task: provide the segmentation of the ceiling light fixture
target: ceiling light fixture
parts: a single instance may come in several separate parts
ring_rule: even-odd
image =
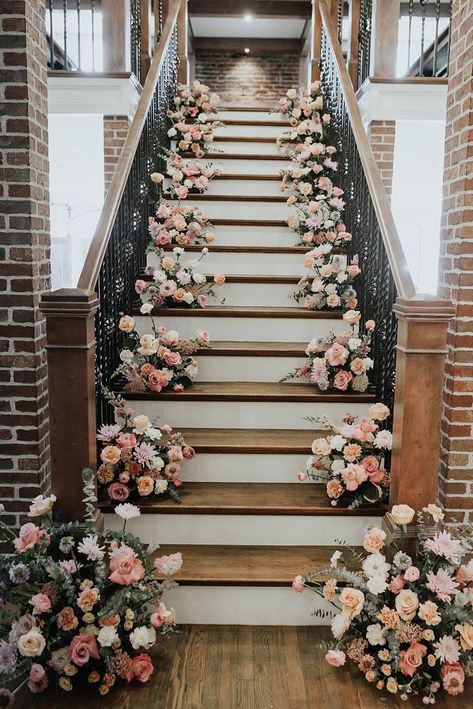
[[[247,22],[251,22],[253,19],[253,15],[250,13],[245,13],[244,17],[244,21]]]
[[[250,48],[246,47],[244,50],[245,54],[249,54],[250,52]]]

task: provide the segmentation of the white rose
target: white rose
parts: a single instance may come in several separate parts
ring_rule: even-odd
[[[344,469],[345,469],[346,465],[345,461],[343,460],[338,459],[333,461],[330,467],[333,472],[338,472]]]
[[[156,632],[154,628],[147,628],[146,626],[142,626],[134,629],[130,634],[129,639],[132,646],[135,650],[141,647],[148,649],[156,642]]]
[[[43,495],[40,495],[34,498],[29,508],[28,517],[37,517],[41,516],[50,512],[56,499],[56,496],[52,494],[50,497],[43,497]]]
[[[150,466],[151,468],[159,471],[160,470],[164,467],[164,460],[159,456],[154,456],[150,461]]]
[[[371,645],[385,645],[386,641],[385,636],[385,629],[379,623],[367,625],[366,633],[366,637],[368,641]]]
[[[314,455],[323,456],[328,456],[331,452],[332,448],[329,442],[326,438],[320,438],[313,441],[312,446],[312,451]]]
[[[352,351],[356,350],[361,344],[361,340],[358,338],[350,338],[348,341],[348,348]]]
[[[187,375],[190,379],[194,379],[197,376],[198,372],[198,367],[193,365],[188,365],[190,366],[186,367],[185,371]]]
[[[153,182],[157,184],[161,183],[164,179],[164,175],[158,172],[154,172],[150,174],[150,178]]]
[[[99,644],[104,647],[111,647],[114,642],[120,638],[114,626],[106,626],[101,628],[98,634],[97,639]]]
[[[160,479],[156,481],[155,486],[155,491],[158,495],[166,491],[168,487],[168,482],[169,481]]]
[[[391,510],[391,515],[393,522],[397,525],[406,525],[413,521],[415,515],[415,511],[409,506],[405,504],[401,504],[399,505],[394,505]]]
[[[141,415],[134,417],[132,421],[133,425],[133,432],[136,433],[141,434],[145,433],[150,426],[150,422],[149,418],[145,415]]]
[[[168,130],[168,137],[173,137],[177,135],[177,132],[175,128],[172,128]]]
[[[345,312],[343,316],[343,320],[349,324],[352,325],[358,323],[361,317],[361,313],[358,311],[352,310],[348,310],[350,311]]]
[[[368,370],[373,368],[374,363],[373,359],[367,357],[365,358],[364,359],[365,369]]]
[[[186,292],[186,293],[184,296],[184,301],[188,304],[193,304],[191,303],[195,301],[193,294],[190,292]]]
[[[162,437],[162,432],[158,429],[151,427],[146,431],[146,436],[154,441],[156,440],[160,440]]]
[[[45,647],[46,641],[44,637],[37,629],[33,628],[27,633],[19,637],[17,644],[18,652],[25,657],[35,657],[41,654]]]
[[[207,279],[206,279],[205,275],[198,273],[194,273],[192,277],[193,277],[194,282],[198,285],[202,285],[205,284]]]
[[[153,307],[152,303],[146,302],[148,303],[143,303],[141,307],[140,308],[140,312],[145,315],[150,313],[153,309]]]
[[[134,356],[133,352],[129,349],[125,349],[120,352],[120,360],[125,363],[129,363],[133,360]]]
[[[343,436],[339,435],[334,435],[336,436],[331,437],[330,442],[332,449],[336,450],[341,451],[346,444],[347,442],[345,438]]]

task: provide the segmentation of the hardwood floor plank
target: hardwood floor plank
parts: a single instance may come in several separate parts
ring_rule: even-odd
[[[197,428],[179,428],[184,437],[195,449],[197,453],[272,453],[285,454],[301,453],[309,455],[312,443],[315,438],[326,433],[318,430],[270,429],[219,429]]]

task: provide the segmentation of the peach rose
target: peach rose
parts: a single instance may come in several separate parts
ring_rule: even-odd
[[[178,288],[173,292],[172,297],[175,302],[183,302],[186,295],[186,291],[182,288]]]
[[[431,601],[427,601],[420,605],[418,614],[420,619],[422,619],[427,625],[434,626],[438,625],[441,621],[441,617],[438,611],[438,605]]]
[[[331,366],[340,366],[346,363],[349,355],[349,350],[342,345],[338,343],[334,343],[325,353],[325,357],[328,362]]]
[[[349,325],[353,325],[359,322],[361,317],[361,313],[359,311],[353,310],[348,310],[343,316],[343,320],[349,324]]]
[[[344,490],[342,486],[338,480],[332,479],[327,482],[326,487],[327,494],[329,498],[334,499],[338,498],[342,495]]]
[[[346,660],[346,654],[342,651],[330,650],[325,654],[325,659],[328,664],[334,667],[339,667],[344,665]]]
[[[40,655],[44,650],[46,643],[44,636],[35,628],[33,628],[25,634],[20,636],[17,642],[18,653],[25,657],[35,657]]]
[[[408,676],[413,677],[422,663],[423,659],[427,652],[427,647],[420,643],[414,641],[407,650],[400,650],[400,661],[399,666],[402,673]]]
[[[20,553],[27,551],[33,548],[43,537],[47,537],[46,531],[38,527],[33,523],[29,522],[21,526],[18,537],[13,540],[16,551]]]
[[[388,586],[389,589],[392,593],[397,594],[402,590],[405,584],[404,578],[402,576],[398,575],[392,579]]]
[[[341,300],[339,296],[334,293],[327,296],[327,306],[330,307],[334,308],[339,306],[341,302]]]
[[[110,571],[109,580],[120,585],[126,586],[134,583],[144,578],[145,570],[142,563],[135,552],[124,545],[113,552],[110,559]]]
[[[154,479],[149,476],[143,476],[136,479],[137,491],[140,496],[145,496],[149,495],[153,492],[154,488]]]
[[[465,623],[461,625],[456,625],[455,628],[458,632],[460,636],[460,641],[463,651],[467,652],[471,652],[473,649],[473,627],[470,623]]]
[[[66,631],[70,631],[75,629],[78,625],[78,620],[76,616],[72,607],[65,607],[56,615],[56,620],[58,627]]]
[[[322,456],[326,456],[330,454],[332,450],[329,441],[325,438],[320,438],[314,440],[312,444],[312,451],[314,455]]]
[[[368,475],[364,467],[360,465],[349,464],[345,469],[341,471],[341,476],[344,482],[346,489],[350,491],[354,491],[357,490],[360,484],[368,479]]]
[[[78,635],[73,638],[67,650],[67,652],[72,661],[76,666],[81,667],[88,663],[91,658],[100,659],[96,638],[91,635]]]
[[[381,403],[376,403],[369,408],[369,414],[371,418],[378,421],[382,421],[386,419],[390,415],[390,411],[388,407]]]
[[[364,603],[364,595],[360,590],[348,587],[342,589],[340,596],[340,600],[342,604],[342,613],[352,618],[360,614]]]
[[[419,605],[418,594],[408,589],[403,589],[398,593],[395,604],[397,612],[402,620],[409,621],[415,617]]]
[[[131,662],[132,666],[133,678],[145,684],[150,678],[154,670],[153,664],[149,655],[145,653],[139,655],[132,658]]]
[[[134,429],[133,429],[136,433],[141,434],[145,433],[150,426],[151,425],[148,416],[142,415],[134,417],[132,421]]]
[[[357,357],[352,361],[350,365],[350,369],[357,375],[362,374],[365,372],[366,368],[364,359]]]
[[[121,331],[129,333],[133,331],[135,327],[135,323],[134,319],[130,316],[129,315],[125,315],[120,319],[119,324],[119,326],[118,326]]]
[[[225,275],[218,273],[220,274],[215,274],[213,281],[218,285],[223,285],[225,282]]]
[[[120,459],[121,451],[117,446],[106,446],[100,453],[101,460],[105,463],[113,465],[117,463]]]
[[[345,460],[351,463],[353,462],[361,455],[362,451],[361,447],[357,444],[347,444],[343,449],[343,455]]]

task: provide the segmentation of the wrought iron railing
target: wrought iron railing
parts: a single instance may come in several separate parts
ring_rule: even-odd
[[[338,151],[339,167],[338,177],[340,186],[345,192],[346,203],[345,218],[353,239],[350,245],[350,255],[358,254],[362,273],[360,277],[361,285],[357,289],[360,310],[364,320],[373,319],[376,323],[373,341],[373,353],[374,363],[373,386],[378,400],[393,408],[397,330],[397,322],[392,308],[398,295],[411,298],[416,292],[408,271],[381,180],[366,138],[353,89],[337,39],[337,33],[325,2],[320,2],[322,19],[321,74],[323,96],[333,121],[334,136]]]
[[[363,82],[367,79],[370,74],[370,57],[371,41],[372,19],[372,0],[360,0],[360,5],[358,39],[358,86],[361,86]]]
[[[145,266],[148,218],[150,213],[151,199],[149,173],[162,167],[162,148],[168,146],[167,127],[167,111],[176,92],[178,67],[176,11],[170,14],[163,30],[164,47],[155,55],[129,135],[109,189],[102,213],[78,283],[78,289],[89,292],[94,290],[99,297],[100,308],[96,317],[96,355],[97,417],[99,423],[107,421],[110,415],[109,407],[103,405],[100,390],[101,384],[109,384],[111,375],[119,363],[118,322],[121,314],[130,312],[136,295],[134,289],[134,278]]]

